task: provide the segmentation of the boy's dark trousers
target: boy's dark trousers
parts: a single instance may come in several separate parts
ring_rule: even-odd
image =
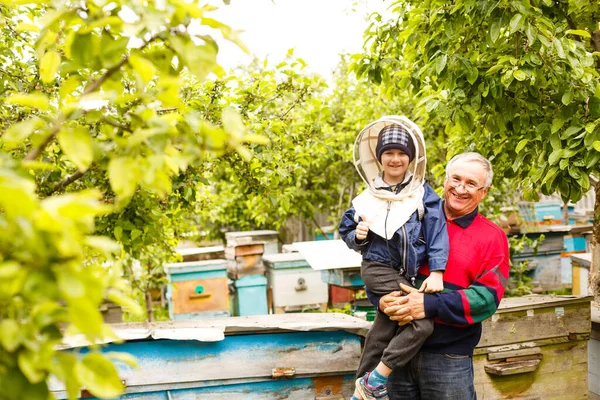
[[[380,361],[393,370],[407,364],[417,353],[425,341],[432,334],[434,323],[432,319],[415,320],[407,325],[399,326],[398,322],[390,320],[382,311],[378,310],[373,324],[367,335],[357,374],[358,378],[374,369]],[[407,279],[389,265],[373,261],[363,260],[361,268],[361,277],[367,288],[376,295],[382,296],[391,292],[400,290],[400,283],[411,286]]]

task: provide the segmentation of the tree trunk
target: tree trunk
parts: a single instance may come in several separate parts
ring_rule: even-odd
[[[149,322],[154,322],[153,308],[153,304],[152,297],[150,289],[145,290],[145,299],[146,305],[147,317]]]
[[[590,271],[590,280],[589,284],[592,292],[595,297],[595,301],[600,301],[600,244],[599,246],[600,238],[600,178],[595,185],[596,196],[594,208],[593,233],[592,242],[592,261]]]

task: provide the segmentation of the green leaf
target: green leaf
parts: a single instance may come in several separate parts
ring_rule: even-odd
[[[58,52],[52,50],[47,52],[46,52],[40,61],[40,76],[41,80],[45,83],[49,83],[54,81],[61,64],[61,57]]]
[[[590,112],[590,116],[594,119],[600,119],[600,97],[594,96],[593,96],[589,98],[588,105]],[[600,84],[596,86],[600,87]]]
[[[86,295],[86,285],[84,281],[78,276],[74,274],[70,271],[63,271],[61,270],[58,275],[58,285],[61,291],[65,297],[73,299],[82,298]]]
[[[486,75],[490,75],[498,71],[499,71],[504,68],[504,65],[502,64],[497,64],[493,66],[486,71]]]
[[[226,131],[234,134],[239,137],[241,137],[245,131],[245,127],[242,119],[238,111],[232,107],[227,106],[223,110],[222,115],[223,125]]]
[[[522,149],[526,146],[529,141],[528,139],[522,139],[517,145],[515,150],[517,154],[521,152]]]
[[[562,148],[562,142],[558,133],[555,133],[551,135],[550,139],[550,143],[554,151],[555,150]]]
[[[490,37],[492,42],[495,43],[497,40],[499,36],[501,27],[501,19],[499,18],[495,18],[492,23],[490,29]]]
[[[22,372],[27,378],[30,383],[34,384],[43,381],[46,376],[46,374],[37,367],[38,363],[37,354],[38,353],[28,350],[18,352],[18,365]]]
[[[246,134],[242,139],[243,142],[249,143],[253,143],[261,145],[265,145],[269,143],[270,141],[268,137],[262,135],[252,134]]]
[[[125,198],[130,198],[135,192],[137,185],[138,177],[136,160],[128,157],[118,157],[110,160],[108,167],[108,175],[111,186],[114,192],[119,196]]]
[[[596,122],[591,122],[585,125],[585,131],[590,134],[594,132],[599,121],[594,121]]]
[[[472,85],[476,82],[478,77],[479,73],[478,69],[474,67],[470,67],[467,71],[467,81]]]
[[[526,29],[526,33],[528,40],[528,45],[531,46],[534,44],[536,39],[537,35],[536,31],[532,24],[528,23],[527,24]]]
[[[593,168],[597,168],[597,167],[598,162],[600,162],[600,151],[597,147],[595,152],[590,151],[586,156],[586,163],[585,167],[589,169],[595,167]],[[600,149],[600,144],[598,146]]]
[[[83,386],[96,397],[109,398],[113,398],[118,396],[123,393],[124,387],[118,375],[117,369],[110,361],[100,354],[92,353],[87,355],[75,364],[74,372]]]
[[[594,141],[592,145],[593,147],[596,151],[600,152],[600,141]]]
[[[584,128],[581,126],[571,126],[565,130],[561,135],[562,140],[563,139],[566,139],[574,135],[582,130]]]
[[[528,74],[525,72],[521,70],[517,70],[513,72],[513,77],[519,81],[523,81],[528,78]]]
[[[50,107],[50,103],[48,98],[46,95],[39,92],[35,92],[30,94],[15,94],[7,98],[6,101],[8,104],[12,104],[24,106],[33,108],[37,108],[41,110],[48,110]]]
[[[582,173],[578,179],[577,178],[578,183],[582,188],[585,192],[586,191],[590,188],[590,183],[588,175],[586,173]]]
[[[514,77],[513,76],[513,70],[508,70],[502,75],[501,80],[501,82],[504,86],[509,87],[512,82]]]
[[[68,310],[70,321],[81,331],[89,336],[99,336],[102,331],[103,320],[100,312],[97,308],[98,304],[93,303],[88,299],[92,296],[82,296],[84,297],[71,298],[69,299]]]
[[[547,183],[551,184],[556,176],[559,170],[559,168],[555,166],[549,169],[541,183],[543,185]]]
[[[569,34],[579,36],[587,38],[591,38],[591,34],[588,32],[584,30],[568,30],[564,33]]]
[[[9,150],[23,144],[23,141],[40,128],[47,124],[40,118],[35,116],[31,118],[11,125],[2,136],[0,139],[5,149]]]
[[[129,63],[139,75],[146,84],[156,75],[156,68],[154,64],[149,60],[143,57],[139,53],[134,53],[130,55],[128,61]]]
[[[548,159],[548,163],[551,165],[553,165],[557,163],[560,158],[562,158],[563,152],[562,148],[557,150],[554,150],[550,155]]]
[[[20,264],[18,262],[12,261],[6,261],[8,262],[0,263],[0,279],[7,279],[15,277],[20,272],[22,268]]]
[[[573,95],[573,94],[570,90],[566,92],[562,95],[561,101],[564,105],[568,105],[571,103]]]
[[[15,351],[21,343],[22,339],[22,335],[19,329],[19,325],[15,320],[9,319],[3,319],[0,323],[0,343],[8,353]]]
[[[563,170],[567,168],[570,164],[570,163],[569,159],[561,159],[559,163],[559,166],[561,170]]]
[[[551,127],[551,132],[554,133],[560,130],[565,123],[566,121],[563,119],[559,117],[553,119]]]
[[[522,15],[520,14],[515,14],[512,18],[509,24],[510,26],[510,33],[511,35],[522,28]]]
[[[58,141],[63,151],[67,156],[77,167],[80,171],[84,171],[90,166],[93,161],[94,154],[93,149],[93,141],[88,131],[82,127],[78,127],[71,129],[65,129],[58,132]]]
[[[19,22],[15,28],[16,32],[20,33],[25,32],[38,32],[40,31],[40,27],[34,24],[27,23],[23,22]]]
[[[565,58],[565,53],[563,48],[562,43],[559,39],[555,37],[552,41],[554,45],[554,47],[557,53],[560,58]]]
[[[442,55],[436,59],[435,66],[436,71],[438,75],[443,71],[446,66],[447,60],[447,56],[448,55],[444,54]]]
[[[86,236],[85,241],[87,245],[102,252],[108,256],[114,253],[119,253],[122,247],[116,242],[106,237],[102,236]]]

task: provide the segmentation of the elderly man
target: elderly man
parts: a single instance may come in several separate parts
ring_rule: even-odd
[[[409,294],[404,296],[399,292],[393,292],[380,298],[368,293],[371,302],[392,319],[403,325],[422,318],[434,318],[434,333],[426,341],[417,355],[404,367],[394,370],[388,381],[388,393],[391,400],[408,399],[476,399],[472,358],[473,351],[480,339],[482,330],[481,322],[494,314],[502,298],[509,274],[509,254],[507,237],[500,228],[478,213],[478,205],[486,195],[491,184],[493,174],[490,162],[478,153],[469,152],[457,155],[447,165],[444,186],[444,206],[450,245],[449,259],[444,277],[444,289],[443,293],[425,294],[404,285],[401,289]],[[425,265],[419,271],[420,282],[430,274]]]

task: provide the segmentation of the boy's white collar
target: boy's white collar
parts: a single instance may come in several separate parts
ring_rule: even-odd
[[[376,189],[387,188],[391,186],[395,186],[396,185],[391,185],[385,182],[383,178],[384,173],[382,170],[375,178],[373,181],[374,188]],[[402,184],[404,184],[408,182],[413,175],[412,172],[411,172],[407,170],[403,181]]]

